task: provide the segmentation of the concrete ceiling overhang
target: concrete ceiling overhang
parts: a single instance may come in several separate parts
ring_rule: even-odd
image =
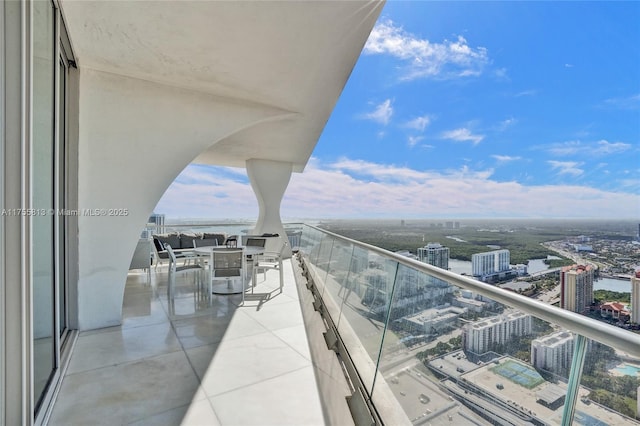
[[[384,3],[377,1],[90,1],[62,0],[62,9],[79,66],[186,88],[228,99],[233,102],[247,102],[282,111],[281,119],[260,123],[215,142],[193,162],[240,167],[244,167],[247,159],[255,158],[291,162],[295,171],[303,170],[373,27]]]

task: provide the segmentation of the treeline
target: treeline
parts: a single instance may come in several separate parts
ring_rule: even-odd
[[[594,290],[594,301],[599,303],[606,302],[610,302],[614,301],[624,303],[630,303],[631,294],[628,292],[618,292],[607,290],[600,289],[602,290]]]
[[[517,264],[521,263],[526,264],[529,259],[545,259],[549,255],[558,254],[544,247],[541,243],[565,238],[567,234],[557,231],[526,229],[496,232],[484,231],[473,228],[448,229],[425,227],[375,226],[361,226],[325,223],[322,227],[332,232],[391,251],[408,250],[415,254],[419,247],[423,247],[430,242],[436,242],[450,248],[450,258],[470,261],[473,254],[494,250],[490,245],[510,250],[511,264]],[[464,241],[459,241],[448,237],[454,237]]]

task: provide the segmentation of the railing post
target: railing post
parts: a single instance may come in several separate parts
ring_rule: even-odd
[[[574,350],[569,378],[562,419],[562,426],[571,426],[575,412],[575,408],[577,400],[578,392],[582,375],[588,339],[584,336],[580,335],[576,335],[575,339]]]

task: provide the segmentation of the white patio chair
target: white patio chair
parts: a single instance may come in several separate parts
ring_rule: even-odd
[[[254,262],[254,280],[257,280],[257,273],[262,272],[264,276],[264,280],[266,281],[266,271],[274,269],[279,271],[280,289],[282,292],[283,284],[283,253],[288,245],[288,241],[284,240],[279,251],[277,252],[266,252],[256,255]]]
[[[194,277],[194,285],[196,282],[196,276],[199,281],[200,279],[200,273],[202,269],[201,265],[197,264],[192,264],[180,266],[177,266],[177,260],[176,255],[173,250],[169,244],[165,244],[164,246],[169,256],[169,267],[168,288],[167,290],[169,299],[173,299],[174,295],[175,280],[176,274],[187,273],[191,271],[195,271],[196,273]]]

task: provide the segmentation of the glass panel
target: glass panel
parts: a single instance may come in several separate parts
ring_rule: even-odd
[[[383,255],[325,236],[321,244],[315,243],[317,258],[327,271],[323,297],[349,355],[382,418],[398,423],[404,422],[403,415],[414,424],[561,424],[576,336],[569,331],[530,315],[396,262]],[[589,342],[574,420],[575,424],[636,424],[640,360],[595,342]],[[537,297],[534,289],[530,289],[531,297]],[[611,321],[621,322],[621,318],[615,317]]]
[[[397,263],[356,246],[353,251],[353,257],[349,267],[351,271],[345,281],[346,291],[341,292],[342,306],[341,316],[338,322],[338,331],[344,342],[347,350],[353,359],[367,389],[370,393],[373,386],[375,369],[382,341],[382,337],[390,303]],[[330,298],[330,293],[325,295]]]
[[[317,259],[314,263],[316,269],[313,278],[319,293],[322,296],[324,292],[325,281],[330,265],[331,254],[334,242],[334,238],[328,235],[324,235],[319,245]]]
[[[54,72],[56,66],[54,48],[54,10],[50,2],[38,1],[33,2],[33,107],[32,184],[32,206],[39,214],[32,216],[32,250],[33,304],[33,375],[34,396],[37,410],[55,366],[54,337],[54,221],[54,215],[50,213],[54,206]]]
[[[555,341],[571,335],[546,322],[407,267],[400,265],[379,370],[372,398],[374,404],[382,404],[393,395],[408,417],[412,422],[463,424],[501,424],[508,423],[559,424],[562,416],[562,405],[551,399],[566,392],[566,380],[549,374],[539,366],[541,353],[536,339]]]
[[[325,282],[325,291],[330,294],[323,294],[326,305],[330,315],[335,321],[339,320],[344,301],[343,297],[347,297],[346,293],[349,293],[349,288],[346,284],[348,281],[353,252],[353,246],[336,240],[333,245],[330,262],[330,267]]]

